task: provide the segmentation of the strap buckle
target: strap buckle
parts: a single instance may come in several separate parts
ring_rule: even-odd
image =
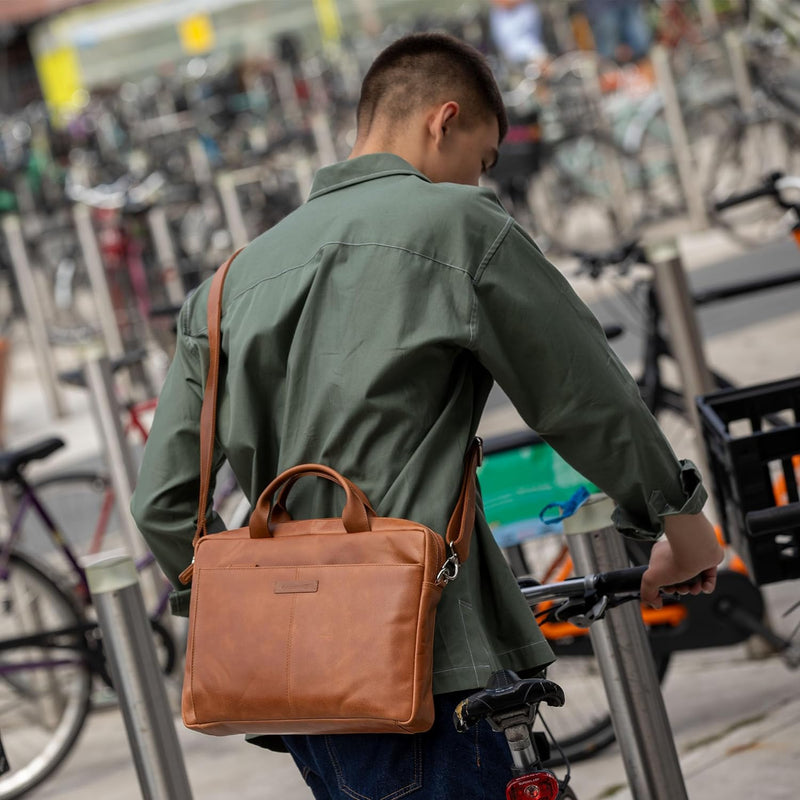
[[[460,560],[452,544],[448,544],[450,554],[445,561],[436,577],[436,584],[445,586],[451,581],[455,579],[458,575],[460,567]]]
[[[478,436],[474,437],[477,450],[477,466],[479,467],[483,464],[484,458],[484,443],[482,438]]]

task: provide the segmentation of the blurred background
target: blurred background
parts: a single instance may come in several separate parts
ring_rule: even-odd
[[[512,126],[497,167],[487,179],[513,214],[554,258],[577,249],[606,250],[638,236],[720,225],[749,245],[780,235],[781,213],[769,199],[724,214],[711,212],[714,202],[776,170],[796,171],[800,157],[800,8],[790,0],[582,0],[504,0],[424,2],[413,0],[116,0],[5,0],[0,6],[0,208],[5,220],[0,246],[0,337],[26,314],[18,286],[21,268],[32,281],[57,368],[82,361],[88,348],[101,347],[114,356],[156,343],[168,357],[176,307],[229,253],[272,225],[304,200],[317,167],[346,157],[354,141],[354,111],[361,77],[380,48],[410,30],[447,30],[485,52],[506,95]]]
[[[511,123],[496,166],[484,179],[597,315],[677,452],[711,466],[716,501],[708,507],[727,543],[726,565],[743,556],[754,584],[738,591],[756,609],[742,635],[749,649],[709,640],[710,623],[673,660],[666,689],[676,739],[696,796],[730,797],[729,781],[768,773],[781,798],[793,797],[796,766],[783,728],[800,725],[796,675],[761,657],[780,651],[788,666],[798,667],[797,582],[800,571],[800,529],[764,540],[751,553],[739,517],[746,511],[798,502],[800,395],[800,5],[796,0],[254,0],[0,0],[0,449],[28,445],[37,437],[59,435],[67,446],[39,446],[28,473],[38,497],[55,512],[63,539],[32,512],[12,520],[20,498],[9,486],[12,460],[1,461],[0,524],[1,561],[11,544],[56,570],[57,583],[77,584],[76,571],[60,551],[65,539],[82,555],[125,545],[138,556],[143,545],[127,512],[137,462],[174,347],[177,312],[185,299],[226,257],[304,203],[317,168],[347,157],[355,140],[355,109],[362,77],[378,51],[409,31],[447,30],[485,53],[503,92]],[[560,714],[555,733],[593,759],[575,779],[581,797],[609,798],[625,783],[618,754],[594,758],[614,737],[594,658],[572,654],[555,673],[580,715]],[[782,450],[759,465],[721,462],[728,450],[705,450],[691,396],[732,383],[758,388],[765,429],[786,437]],[[111,713],[93,715],[85,745],[57,778],[36,789],[35,797],[84,797],[91,779],[99,795],[138,797],[120,719]],[[205,797],[266,796],[241,766],[240,748],[221,763],[217,741],[206,751],[197,738],[185,742],[187,757]],[[3,736],[11,759],[23,766],[53,738],[36,705],[23,695],[20,707],[34,709],[15,726],[4,705]],[[665,242],[690,285],[691,295],[677,316],[664,303],[655,264],[643,256]],[[730,742],[728,733],[762,718],[780,732],[778,746],[738,747],[712,757],[696,742]],[[551,565],[548,547],[565,554],[561,535],[503,544],[515,570]],[[496,386],[480,424],[486,440],[526,428]],[[214,501],[229,523],[245,520],[249,509],[232,474],[221,472]],[[690,386],[681,333],[699,320],[702,335],[688,367],[712,367],[707,383]],[[759,436],[762,422],[748,407],[728,425],[729,447]],[[273,797],[307,797],[293,768],[275,764]],[[547,496],[575,480],[559,462],[546,460],[542,484]],[[739,472],[765,495],[747,507],[730,486]],[[64,736],[60,755],[27,783],[34,787],[74,744],[82,716]],[[157,585],[153,619],[166,621],[166,586]],[[26,793],[13,774],[0,783],[0,798]],[[13,608],[0,597],[0,628],[8,641]],[[516,461],[499,483],[530,480]],[[113,381],[98,381],[100,362],[116,373]],[[113,698],[102,695],[92,708],[114,710]],[[159,647],[173,641],[162,625]],[[17,568],[19,582],[37,577]],[[253,754],[255,775],[265,756]],[[179,630],[172,656],[183,647]]]

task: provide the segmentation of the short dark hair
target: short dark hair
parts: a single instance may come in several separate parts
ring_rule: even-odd
[[[369,131],[378,113],[393,122],[400,122],[418,108],[453,99],[458,102],[467,121],[484,117],[496,116],[501,142],[508,131],[508,121],[501,94],[487,61],[479,51],[459,39],[444,33],[417,33],[400,38],[383,50],[376,58],[363,80],[357,115],[359,136]]]

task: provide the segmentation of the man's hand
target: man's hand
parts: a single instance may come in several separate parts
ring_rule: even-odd
[[[659,593],[660,589],[681,594],[711,593],[715,589],[718,565],[724,554],[711,525],[703,514],[691,515],[677,515],[664,518],[666,539],[655,544],[652,550],[648,569],[643,575],[641,587],[641,600],[655,608],[660,608],[662,603]]]

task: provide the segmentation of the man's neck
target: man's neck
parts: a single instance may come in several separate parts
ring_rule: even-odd
[[[415,169],[424,172],[422,168],[424,160],[419,146],[407,138],[402,138],[398,136],[388,136],[377,134],[367,136],[363,140],[358,140],[348,158],[351,159],[366,155],[382,153],[388,153],[396,155],[411,164]]]

